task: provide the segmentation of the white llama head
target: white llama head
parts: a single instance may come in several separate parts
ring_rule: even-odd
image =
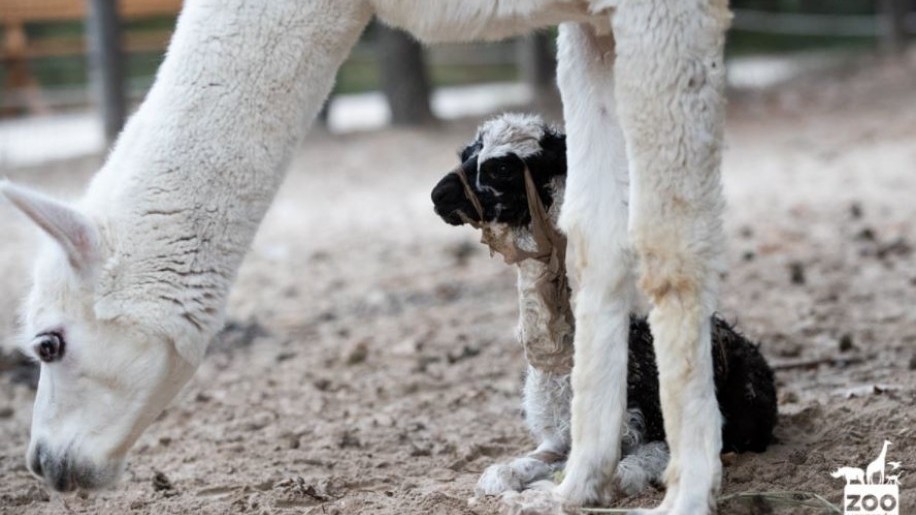
[[[0,192],[49,236],[34,259],[34,275],[32,289],[25,304],[22,319],[21,350],[40,362],[41,371],[34,409],[27,461],[29,469],[57,491],[102,487],[115,481],[119,475],[127,452],[141,433],[165,407],[193,373],[195,359],[182,354],[174,342],[145,321],[150,318],[134,316],[128,304],[114,310],[109,302],[100,302],[104,289],[101,284],[110,273],[107,262],[112,254],[110,238],[103,226],[75,208],[24,188],[0,181]]]

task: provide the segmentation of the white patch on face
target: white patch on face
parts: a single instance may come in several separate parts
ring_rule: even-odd
[[[478,165],[478,172],[475,185],[479,191],[487,191],[497,197],[502,196],[501,192],[481,182],[480,168],[483,163],[489,160],[507,155],[514,154],[522,159],[538,154],[542,150],[540,142],[545,134],[545,124],[540,116],[531,114],[505,113],[485,122],[478,130],[476,139],[481,142],[483,148],[477,153]]]
[[[545,125],[542,119],[537,115],[513,113],[505,113],[484,123],[477,132],[477,139],[483,144],[478,156],[478,164],[482,163],[490,159],[503,156],[512,153],[523,159],[541,152],[540,141],[545,133]]]

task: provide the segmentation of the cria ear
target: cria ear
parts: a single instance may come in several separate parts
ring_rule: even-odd
[[[542,148],[542,156],[550,160],[553,167],[552,173],[559,175],[566,175],[566,135],[551,128],[547,128],[543,136],[539,142]]]
[[[66,254],[71,265],[78,271],[85,271],[96,262],[98,254],[98,231],[90,220],[76,209],[40,193],[12,183],[8,181],[0,181],[0,192],[62,247]]]

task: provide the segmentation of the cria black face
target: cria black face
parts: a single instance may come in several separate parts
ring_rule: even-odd
[[[528,148],[522,157],[509,146],[508,151],[479,163],[478,158],[484,147],[480,137],[460,152],[461,165],[471,189],[480,202],[483,213],[483,221],[467,196],[458,174],[449,172],[434,188],[431,196],[436,213],[446,222],[452,225],[462,225],[465,219],[480,222],[496,222],[518,227],[527,225],[531,220],[528,207],[524,176],[525,167],[529,169],[544,206],[549,209],[553,199],[550,187],[552,178],[566,175],[565,136],[543,126],[543,135],[538,142],[539,149],[533,154]]]

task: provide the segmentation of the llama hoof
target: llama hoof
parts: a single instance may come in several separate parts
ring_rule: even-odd
[[[502,512],[512,515],[564,515],[568,513],[576,513],[576,511],[569,512],[565,510],[563,502],[557,498],[552,489],[532,489],[519,492],[508,492],[503,495],[501,499],[501,503],[503,508]]]
[[[522,490],[524,486],[523,481],[517,471],[507,464],[495,464],[486,469],[479,479],[475,488],[475,495],[480,496],[488,496],[499,495],[508,492],[517,492]]]
[[[598,488],[598,482],[591,480],[580,482],[572,482],[567,477],[555,490],[554,495],[566,505],[577,506],[600,505],[605,506],[610,504],[613,500],[613,495],[605,488]]]

